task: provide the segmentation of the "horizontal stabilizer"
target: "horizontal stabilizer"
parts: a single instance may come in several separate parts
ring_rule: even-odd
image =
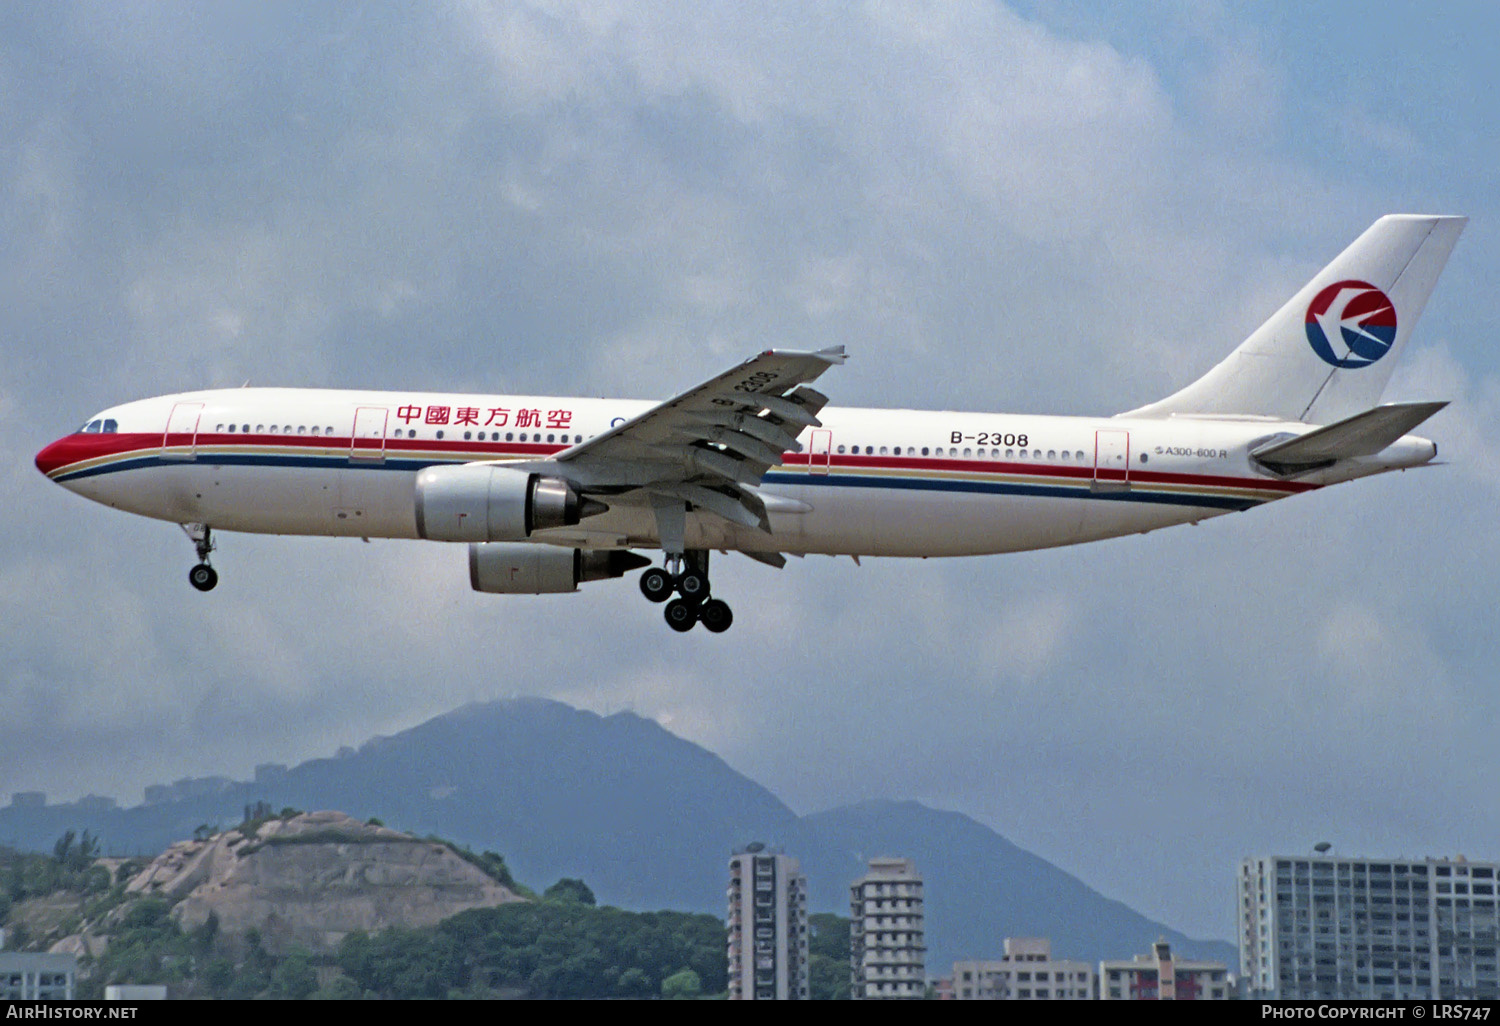
[[[1447,401],[1385,404],[1293,438],[1272,442],[1252,452],[1253,459],[1279,472],[1331,463],[1337,460],[1375,455],[1383,450],[1447,405]]]

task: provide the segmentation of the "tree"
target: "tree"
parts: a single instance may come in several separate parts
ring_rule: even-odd
[[[544,899],[556,901],[572,901],[591,906],[596,905],[596,898],[593,892],[581,879],[569,878],[561,878],[544,892]]]
[[[621,974],[615,986],[616,991],[620,997],[635,998],[647,997],[653,994],[656,990],[650,977],[640,967],[631,967]]]
[[[293,949],[276,967],[271,974],[267,993],[273,998],[302,1000],[312,995],[318,986],[317,975],[311,963],[309,952],[301,949]]]
[[[701,979],[697,973],[690,969],[684,969],[663,980],[661,989],[662,997],[666,999],[694,999],[700,997],[702,990]]]
[[[812,1000],[843,1000],[848,999],[851,985],[850,972],[850,920],[830,913],[815,913],[809,917],[809,992]]]

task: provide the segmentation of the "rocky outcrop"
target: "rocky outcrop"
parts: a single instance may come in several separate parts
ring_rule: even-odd
[[[167,898],[184,930],[195,930],[215,915],[222,935],[232,939],[256,928],[268,950],[282,952],[299,945],[316,953],[333,950],[348,933],[358,930],[374,933],[393,925],[424,928],[466,909],[495,906],[524,899],[443,844],[357,821],[339,812],[314,812],[266,821],[253,831],[231,830],[203,840],[174,843],[126,886],[129,892]]]

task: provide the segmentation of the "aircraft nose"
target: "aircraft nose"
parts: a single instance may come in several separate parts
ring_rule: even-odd
[[[72,461],[68,451],[71,436],[66,436],[51,443],[38,452],[35,458],[35,463],[39,471],[50,478],[54,471]]]

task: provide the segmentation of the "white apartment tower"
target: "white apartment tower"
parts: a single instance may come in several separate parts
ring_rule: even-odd
[[[851,999],[919,999],[925,996],[925,944],[922,879],[911,859],[878,858],[870,860],[868,873],[851,886]]]
[[[1079,961],[1052,959],[1050,940],[1043,938],[1005,938],[1004,955],[1000,960],[967,961],[955,962],[953,969],[953,997],[957,1000],[1090,1000],[1094,997],[1094,971],[1090,964]]]
[[[766,851],[764,845],[756,843],[731,857],[728,891],[728,956],[729,998],[733,1000],[781,1000],[809,998],[807,881],[795,859]]]
[[[1401,860],[1351,858],[1323,855],[1250,857],[1242,861],[1238,878],[1241,984],[1246,998],[1377,1000],[1406,999],[1500,999],[1500,895],[1500,864],[1441,859]]]

